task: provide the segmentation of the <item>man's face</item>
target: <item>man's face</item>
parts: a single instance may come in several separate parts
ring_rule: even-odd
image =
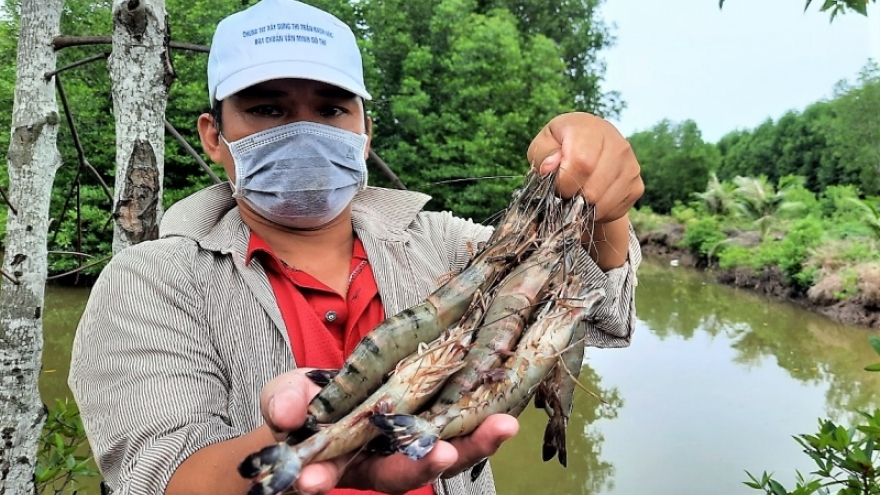
[[[359,134],[365,133],[370,134],[364,112],[362,100],[352,93],[332,85],[315,81],[299,79],[280,79],[261,83],[245,89],[225,99],[222,104],[222,133],[226,140],[231,142],[261,131],[284,124],[301,121],[315,122],[333,126]],[[219,135],[211,115],[205,114],[199,118],[199,130],[206,153],[216,162],[223,165],[230,179],[234,180],[234,164],[228,149],[219,139]]]

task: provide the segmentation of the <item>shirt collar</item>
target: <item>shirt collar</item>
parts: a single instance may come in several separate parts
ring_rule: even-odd
[[[245,264],[249,265],[251,260],[259,253],[264,253],[272,258],[279,266],[283,266],[283,263],[270,246],[255,232],[251,230],[245,257]],[[352,256],[359,261],[368,259],[365,249],[359,238],[355,238]]]

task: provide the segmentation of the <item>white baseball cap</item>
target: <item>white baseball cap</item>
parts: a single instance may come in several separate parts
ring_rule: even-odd
[[[209,96],[212,104],[246,88],[265,81],[284,78],[298,78],[320,81],[342,88],[366,99],[371,98],[364,85],[362,60],[353,32],[345,23],[327,12],[295,0],[262,0],[255,5],[222,20],[218,25],[213,37],[208,60],[208,82]]]

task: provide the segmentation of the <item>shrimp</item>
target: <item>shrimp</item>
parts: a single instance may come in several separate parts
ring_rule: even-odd
[[[556,365],[561,351],[571,340],[577,326],[592,315],[605,296],[603,288],[587,289],[578,289],[576,284],[566,283],[561,286],[558,298],[546,304],[536,322],[526,330],[514,354],[499,370],[499,379],[483,384],[455,404],[447,407],[441,413],[431,412],[418,416],[406,414],[378,414],[371,417],[370,421],[389,438],[393,448],[413,459],[419,459],[427,455],[439,439],[446,439],[469,434],[491,414],[522,411],[522,404],[531,398],[539,384]],[[581,291],[580,295],[573,290]]]
[[[571,342],[560,356],[561,366],[556,366],[551,374],[546,377],[540,384],[535,396],[535,407],[546,409],[549,419],[544,434],[542,457],[545,462],[557,456],[561,465],[567,467],[566,431],[573,407],[573,399],[576,382],[583,365],[583,359],[585,352],[584,339],[586,335],[586,328],[585,324],[579,324],[575,329]]]
[[[516,192],[503,220],[483,248],[464,270],[454,276],[419,304],[385,320],[362,339],[347,359],[337,375],[314,397],[309,406],[306,428],[316,432],[318,423],[330,423],[344,416],[379,387],[386,376],[400,360],[416,351],[419,344],[435,340],[441,333],[459,320],[478,291],[485,293],[535,248],[536,233],[548,201],[552,200],[552,182],[530,173],[522,189]]]
[[[516,344],[551,281],[561,268],[562,248],[562,238],[555,242],[547,242],[521,264],[499,284],[499,289],[484,317],[484,324],[478,329],[476,340],[465,358],[464,367],[451,377],[449,382],[441,391],[432,409],[438,412],[447,406],[455,403],[483,382],[492,380],[496,368]]]

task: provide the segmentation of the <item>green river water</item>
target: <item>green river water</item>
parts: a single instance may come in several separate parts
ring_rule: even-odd
[[[758,493],[744,486],[745,472],[773,471],[781,482],[791,484],[798,469],[805,473],[812,471],[811,461],[801,452],[791,435],[813,432],[820,416],[842,421],[856,418],[853,411],[877,408],[880,374],[864,372],[863,366],[880,360],[867,345],[868,330],[842,325],[794,306],[765,300],[748,292],[716,284],[703,273],[646,260],[639,273],[637,328],[630,348],[613,350],[589,349],[580,381],[604,400],[604,404],[582,391],[577,391],[575,410],[568,429],[568,467],[540,461],[545,414],[530,407],[521,418],[521,432],[491,459],[500,495],[564,494],[601,495],[718,495]],[[74,329],[89,290],[51,287],[47,290],[44,367],[41,385],[45,403],[71,395],[65,384]]]

